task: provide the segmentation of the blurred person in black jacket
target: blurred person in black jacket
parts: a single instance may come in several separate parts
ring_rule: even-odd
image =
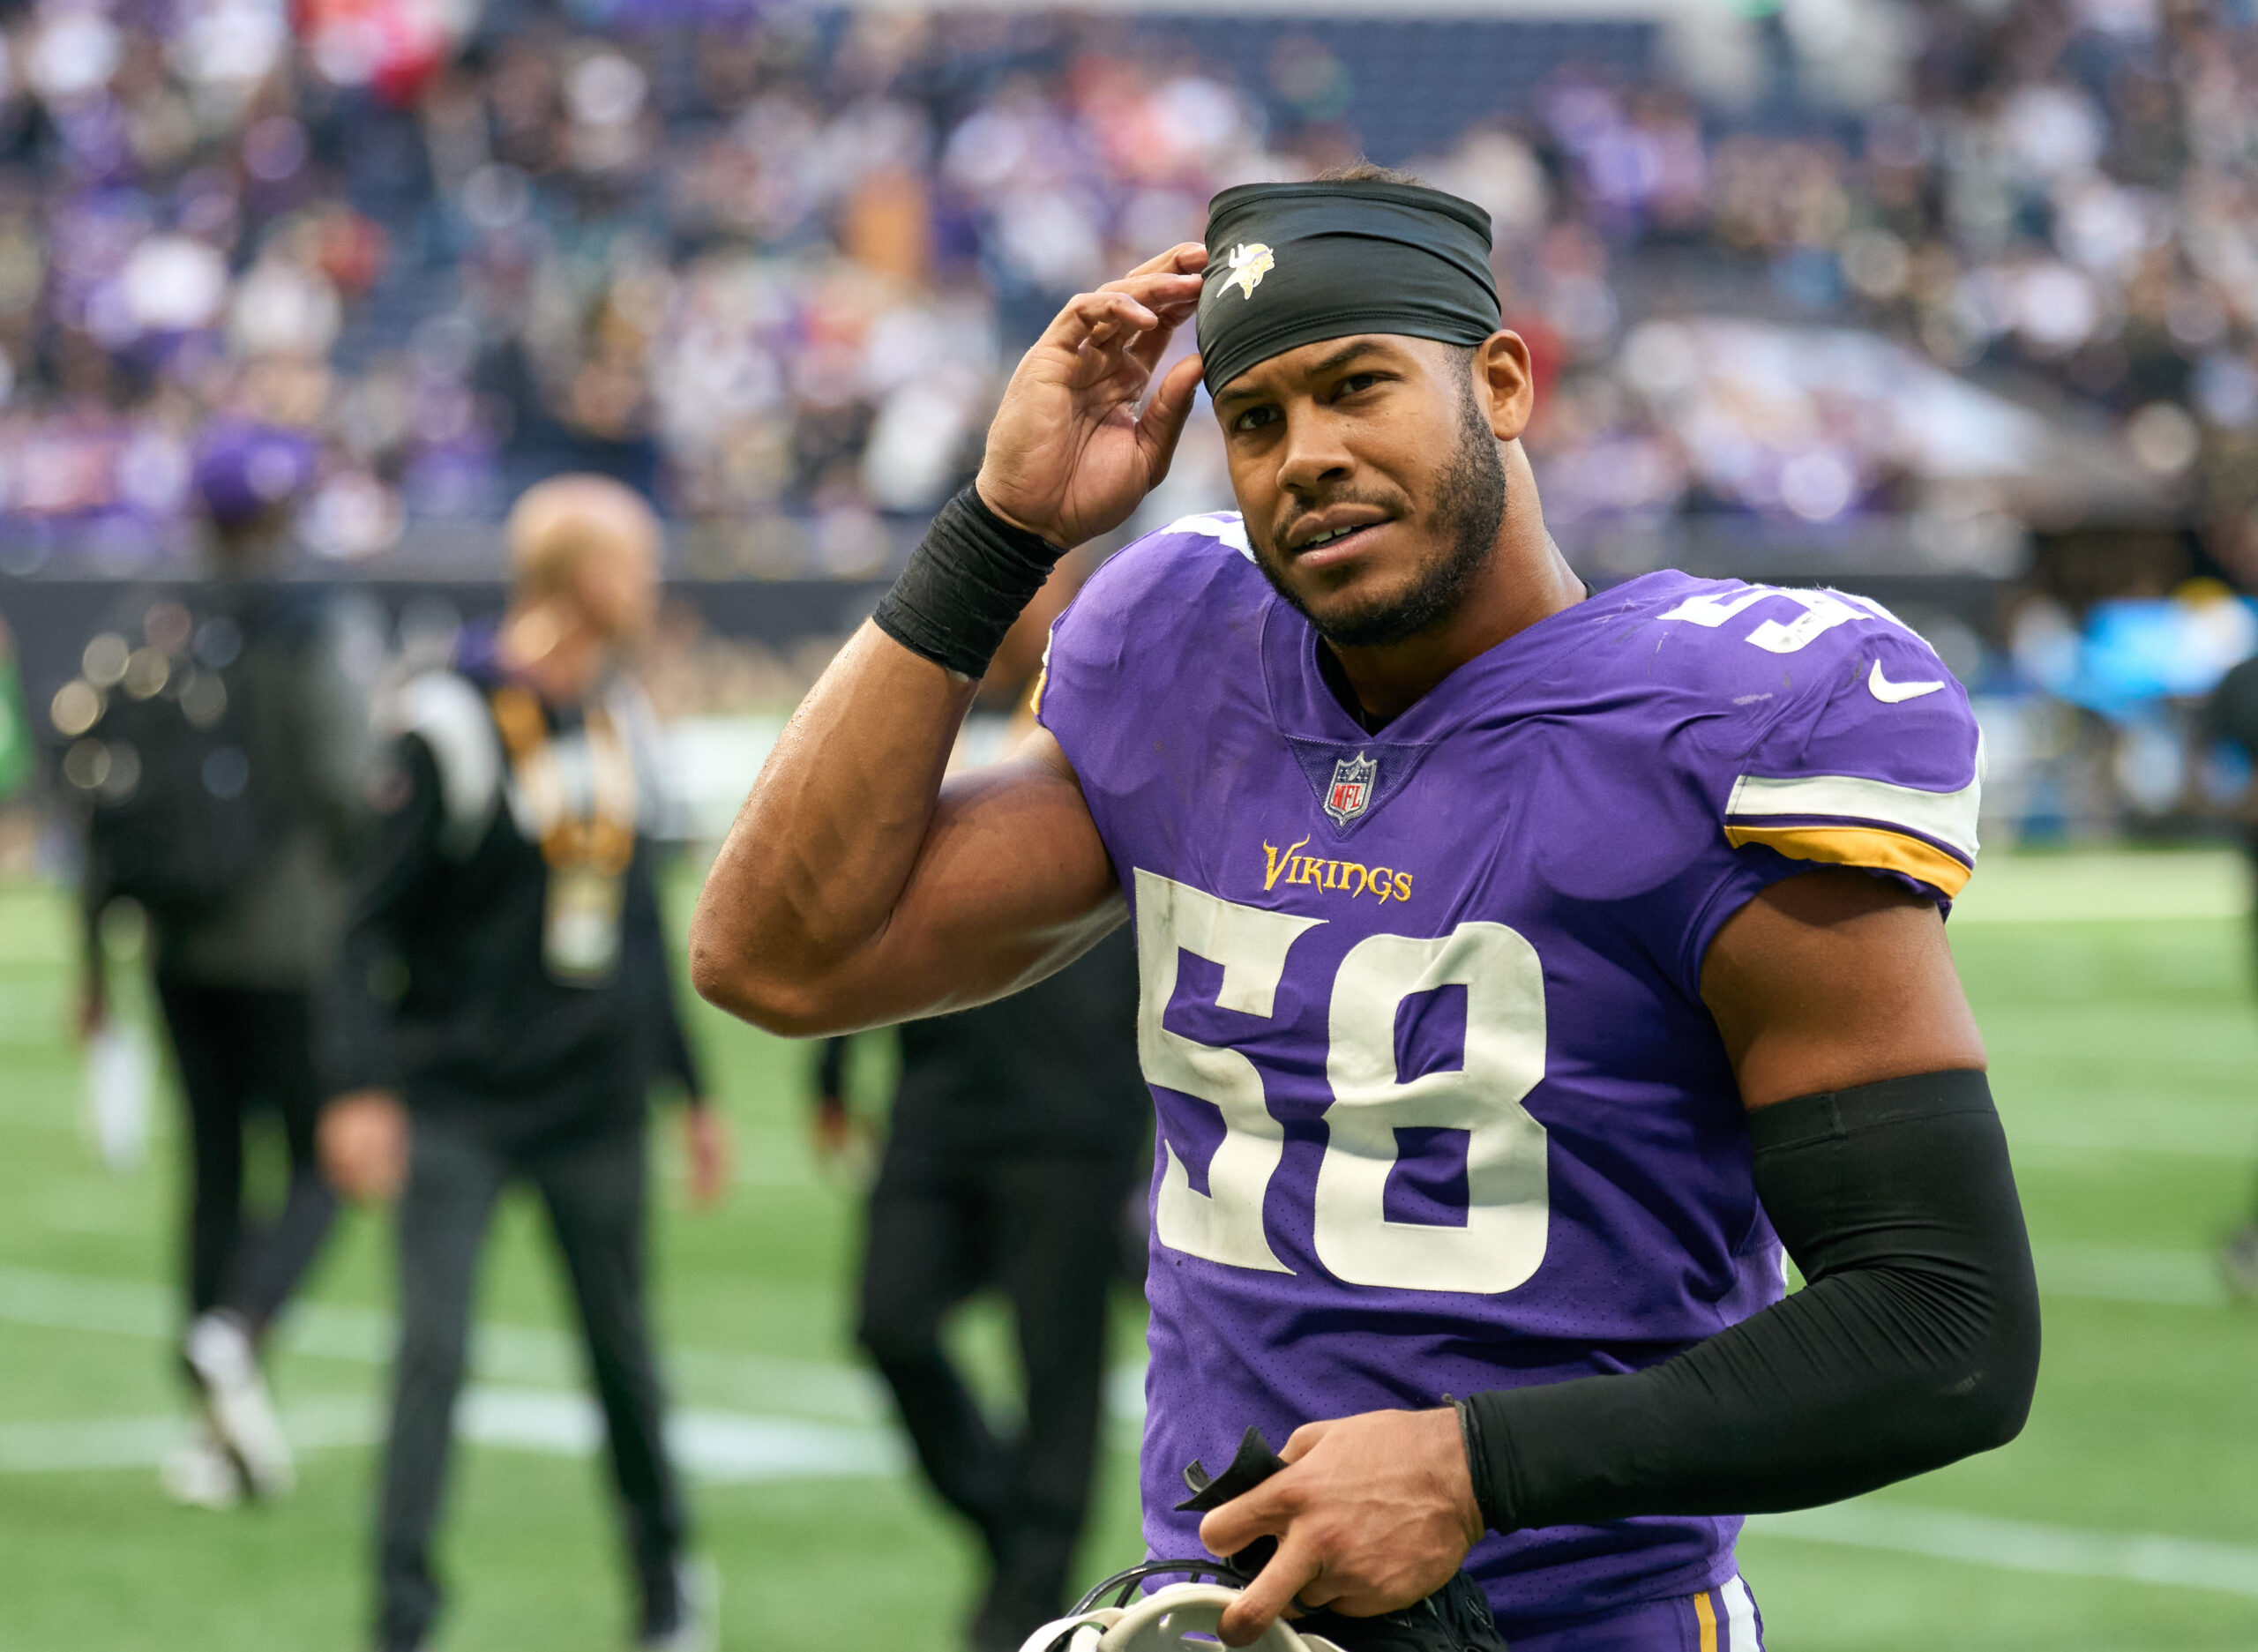
[[[314,1133],[320,1099],[310,1017],[317,988],[332,967],[370,745],[366,681],[349,663],[381,647],[318,593],[280,582],[293,503],[313,474],[314,445],[297,432],[219,419],[199,437],[191,479],[211,531],[214,578],[204,585],[133,595],[114,625],[88,642],[82,675],[57,694],[51,715],[69,744],[62,772],[88,816],[79,1032],[91,1040],[109,1020],[101,919],[116,902],[135,902],[146,916],[156,995],[187,1104],[189,1179],[183,1360],[205,1415],[198,1440],[166,1460],[164,1483],[178,1499],[214,1506],[289,1490],[293,1463],[258,1363],[265,1336],[330,1230],[336,1203],[318,1169]],[[245,1219],[245,1138],[261,1116],[278,1118],[290,1167],[280,1208],[261,1222]]]
[[[660,528],[647,505],[621,483],[576,475],[540,483],[520,498],[507,527],[516,587],[499,632],[406,688],[393,771],[343,946],[328,1027],[333,1099],[322,1122],[322,1151],[340,1189],[356,1196],[398,1197],[401,1326],[379,1510],[378,1645],[388,1652],[426,1647],[442,1600],[430,1558],[465,1358],[477,1260],[497,1197],[510,1182],[528,1182],[541,1195],[579,1308],[639,1599],[639,1646],[709,1647],[714,1604],[706,1575],[688,1563],[687,1514],[662,1439],[663,1400],[646,1315],[647,1091],[655,1078],[681,1087],[693,1201],[710,1203],[727,1183],[727,1147],[718,1114],[708,1109],[676,1007],[652,863],[662,800],[649,705],[619,662],[652,619]]]
[[[870,1195],[856,1335],[889,1386],[924,1475],[939,1496],[974,1526],[986,1551],[991,1578],[969,1632],[977,1652],[1013,1652],[1032,1631],[1059,1615],[1088,1506],[1103,1415],[1109,1290],[1127,1269],[1140,1282],[1144,1248],[1133,1193],[1149,1164],[1150,1107],[1136,1056],[1137,965],[1133,939],[1125,927],[1072,966],[1009,998],[898,1028],[901,1064],[879,1170]],[[1023,1380],[1025,1418],[1015,1437],[1000,1437],[940,1342],[944,1319],[967,1297],[992,1285],[1011,1303]],[[1006,706],[1036,666],[1049,621],[1064,603],[1065,589],[1050,590],[1011,635],[981,697]],[[827,1039],[819,1053],[815,1127],[819,1153],[834,1160],[849,1149],[857,1129],[845,1100],[845,1039]],[[974,712],[960,756],[976,762],[1001,751],[1028,721]]]

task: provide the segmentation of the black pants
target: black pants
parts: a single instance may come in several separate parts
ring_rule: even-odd
[[[320,1095],[311,1055],[309,999],[306,993],[199,985],[160,977],[156,988],[184,1090],[189,1115],[191,1188],[188,1202],[187,1295],[191,1316],[222,1308],[242,1314],[256,1337],[264,1332],[301,1279],[332,1224],[337,1203],[318,1170],[315,1131]],[[280,1209],[265,1223],[247,1223],[243,1206],[245,1128],[262,1108],[278,1116],[288,1147],[290,1178]]]
[[[442,1599],[430,1553],[447,1472],[455,1403],[464,1376],[476,1265],[495,1204],[506,1184],[520,1177],[539,1190],[579,1309],[593,1379],[606,1423],[609,1461],[632,1563],[642,1590],[643,1630],[671,1627],[679,1610],[674,1565],[687,1539],[684,1507],[662,1438],[663,1400],[645,1314],[647,1185],[646,1142],[640,1127],[580,1137],[556,1148],[505,1155],[458,1123],[419,1116],[413,1125],[409,1175],[397,1218],[401,1322],[389,1431],[385,1453],[378,1535],[379,1642],[385,1648],[420,1647],[428,1635]]]
[[[1135,1169],[1120,1160],[1059,1160],[944,1165],[890,1153],[871,1200],[858,1334],[890,1387],[923,1470],[938,1493],[977,1527],[993,1559],[996,1574],[975,1636],[981,1644],[1012,1644],[1064,1608],[1066,1579],[1087,1508],[1102,1408],[1107,1301],[1118,1266],[1123,1208]],[[1025,1427],[1016,1441],[999,1440],[938,1342],[948,1310],[988,1282],[999,1286],[1013,1305],[1027,1394]]]

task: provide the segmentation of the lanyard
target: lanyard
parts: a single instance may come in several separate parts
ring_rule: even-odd
[[[599,705],[588,708],[584,723],[591,771],[591,811],[585,818],[570,813],[563,774],[538,700],[524,688],[508,684],[493,691],[492,709],[512,760],[514,776],[537,829],[545,862],[553,868],[582,867],[609,876],[623,872],[633,856],[638,789],[632,759],[609,713]]]

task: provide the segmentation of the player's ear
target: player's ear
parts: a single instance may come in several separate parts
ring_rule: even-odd
[[[1516,440],[1523,434],[1534,413],[1534,381],[1528,346],[1517,333],[1501,329],[1474,348],[1470,369],[1477,401],[1486,410],[1493,433],[1501,441]]]

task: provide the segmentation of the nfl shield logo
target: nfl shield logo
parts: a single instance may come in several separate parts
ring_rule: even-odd
[[[1324,811],[1338,825],[1343,826],[1364,812],[1369,805],[1377,775],[1377,764],[1362,751],[1355,758],[1337,761],[1324,800]]]

